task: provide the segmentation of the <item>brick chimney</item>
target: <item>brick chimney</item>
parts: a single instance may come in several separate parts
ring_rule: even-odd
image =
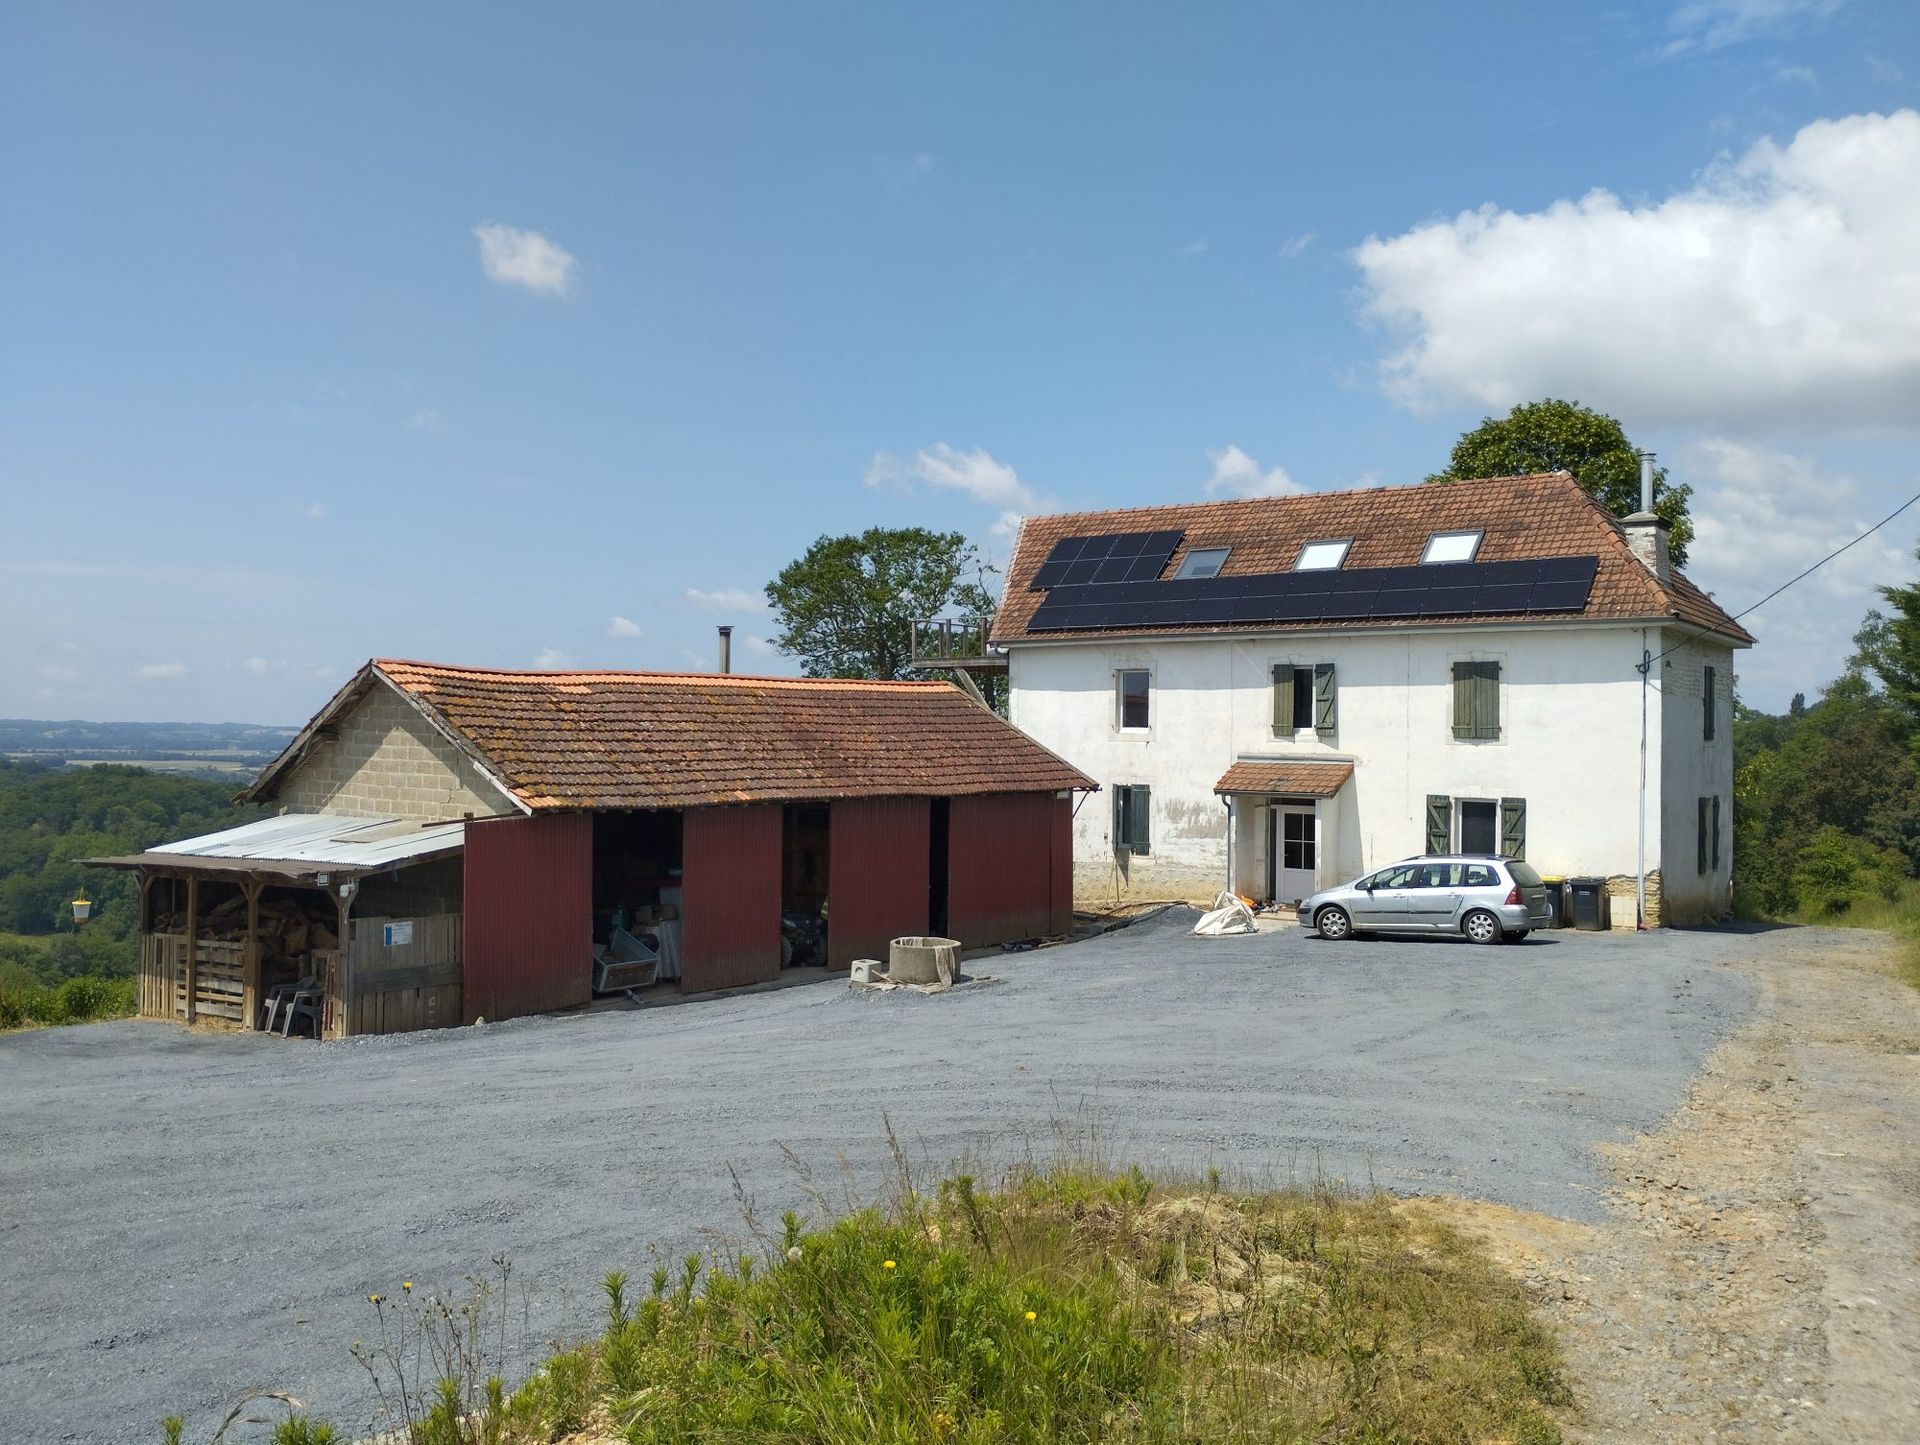
[[[1640,509],[1622,520],[1628,546],[1652,575],[1663,585],[1671,581],[1670,526],[1653,512],[1654,452],[1644,452],[1640,454],[1641,470]]]

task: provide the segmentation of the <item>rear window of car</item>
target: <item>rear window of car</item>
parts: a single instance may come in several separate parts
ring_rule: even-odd
[[[1540,874],[1525,861],[1509,860],[1506,865],[1515,882],[1524,886],[1534,887],[1542,886],[1543,880]]]
[[[1464,887],[1488,887],[1497,886],[1499,880],[1493,869],[1489,865],[1471,864],[1465,867]]]

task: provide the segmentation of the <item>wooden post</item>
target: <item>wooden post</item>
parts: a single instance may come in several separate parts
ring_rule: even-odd
[[[257,1029],[260,1006],[261,961],[258,934],[259,899],[265,885],[263,880],[249,877],[242,884],[247,906],[246,936],[242,956],[242,1006],[244,1025],[249,1030]]]
[[[339,923],[334,996],[323,1001],[323,1018],[329,1006],[334,1010],[338,1028],[331,1036],[348,1037],[355,1033],[353,1012],[355,977],[355,962],[350,942],[350,916],[352,895],[342,896],[336,893]],[[316,1028],[316,1034],[323,1032]]]
[[[189,875],[187,882],[187,916],[185,933],[184,986],[183,1018],[189,1024],[195,1021],[197,985],[197,932],[198,916],[197,875]]]

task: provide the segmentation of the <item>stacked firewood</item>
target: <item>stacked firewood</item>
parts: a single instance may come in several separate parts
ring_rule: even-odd
[[[264,957],[294,958],[313,950],[333,950],[339,947],[337,932],[324,904],[310,905],[295,899],[268,899],[261,902],[258,915],[258,934]],[[244,897],[234,896],[201,912],[196,928],[197,937],[205,941],[239,942],[246,938],[247,909]],[[157,915],[153,924],[155,933],[184,935],[188,920],[184,910]]]

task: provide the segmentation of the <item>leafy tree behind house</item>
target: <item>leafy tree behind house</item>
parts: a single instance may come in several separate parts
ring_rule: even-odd
[[[1514,407],[1505,418],[1488,418],[1457,441],[1445,470],[1427,478],[1430,483],[1565,470],[1616,517],[1639,511],[1640,469],[1638,454],[1617,419],[1569,401],[1550,398]],[[1670,526],[1670,543],[1674,562],[1683,563],[1694,532],[1688,510],[1689,485],[1669,486],[1665,468],[1656,468],[1654,509]]]
[[[799,659],[808,677],[897,679],[907,674],[914,621],[942,617],[991,617],[996,604],[987,582],[992,573],[963,534],[915,528],[873,528],[857,536],[820,537],[765,588],[781,629],[775,645]]]

